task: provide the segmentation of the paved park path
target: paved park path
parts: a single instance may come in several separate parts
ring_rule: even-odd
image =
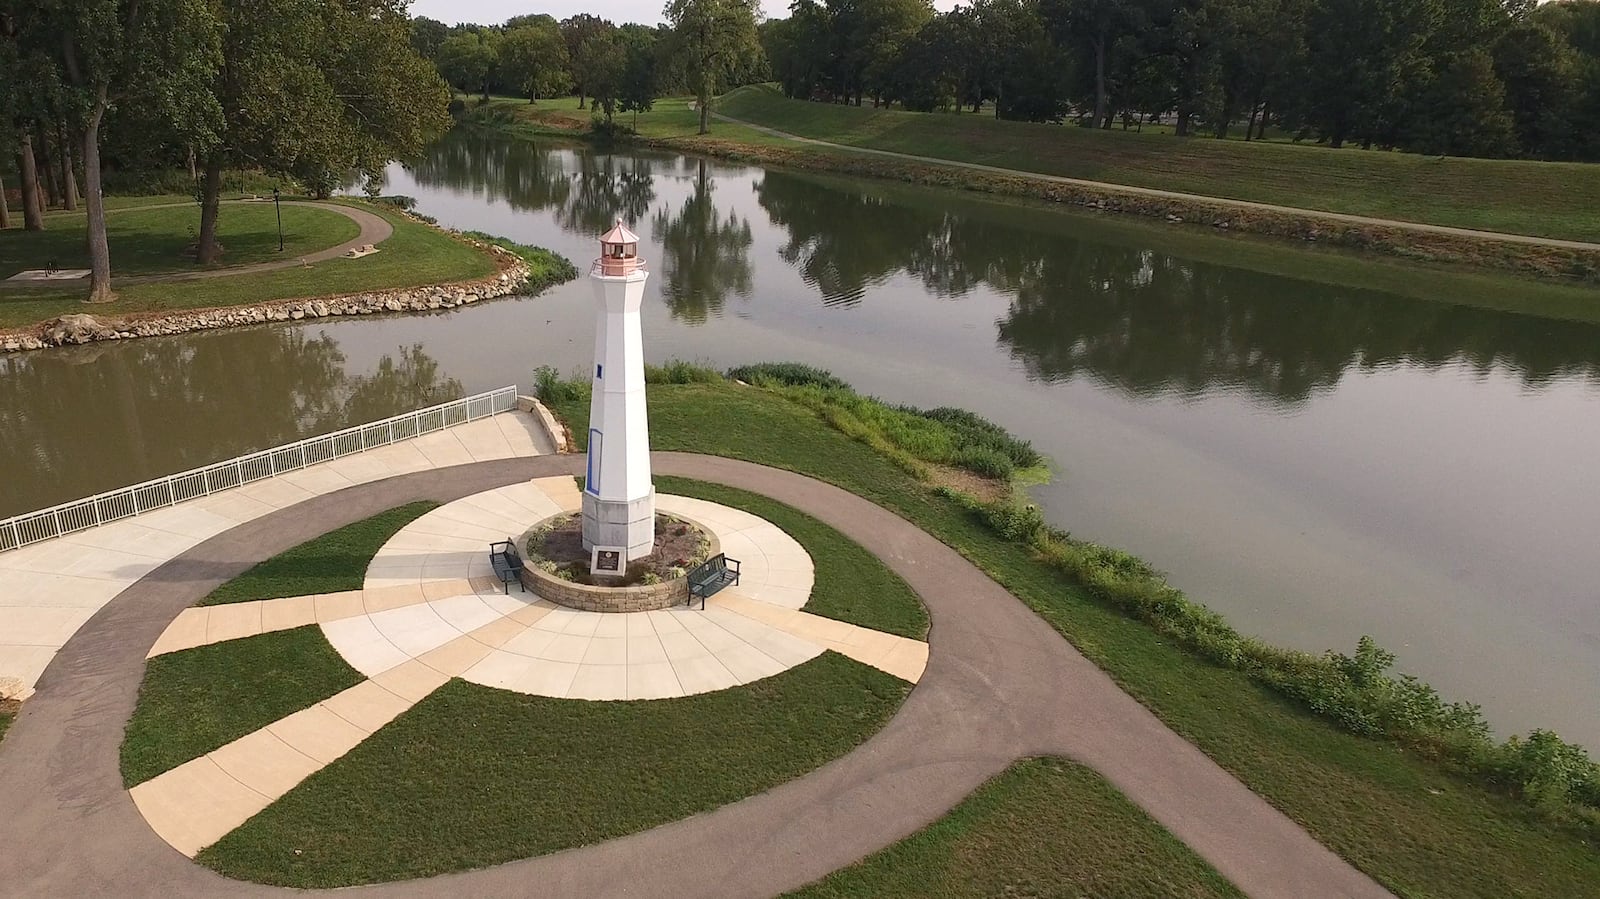
[[[336,213],[354,221],[360,228],[357,236],[336,246],[314,252],[271,261],[188,271],[138,276],[113,276],[114,285],[123,285],[183,281],[221,277],[290,268],[337,258],[352,250],[368,244],[377,245],[392,236],[393,227],[387,220],[371,211],[339,203],[300,201],[281,201],[281,205],[312,208]],[[109,216],[122,212],[194,206],[194,203],[170,203],[128,207],[106,211]],[[260,205],[271,200],[223,200],[224,205]],[[14,284],[72,284],[88,280],[84,278],[72,281],[8,282]]]
[[[802,136],[713,112],[713,118],[750,128],[767,135],[807,145],[934,165],[1082,187],[1112,193],[1194,202],[1229,208],[1256,210],[1358,225],[1375,226],[1422,233],[1438,234],[1477,240],[1585,251],[1600,252],[1600,243],[1577,241],[1511,233],[1462,228],[1356,215],[1299,207],[1294,207],[1067,177],[1036,172],[837,143]]]
[[[928,670],[897,716],[863,746],[807,776],[715,811],[610,842],[473,872],[357,890],[386,896],[523,895],[745,897],[781,893],[827,874],[918,830],[1019,757],[1059,753],[1094,767],[1248,894],[1257,897],[1377,897],[1389,895],[1155,718],[1025,606],[950,548],[897,516],[853,494],[798,474],[715,457],[658,452],[654,470],[748,489],[800,508],[862,544],[908,581],[927,603],[932,619]],[[147,651],[179,612],[252,564],[329,530],[416,499],[447,501],[533,478],[578,473],[582,456],[545,454],[418,471],[318,495],[226,530],[150,571],[94,615],[59,652],[0,748],[0,885],[14,895],[239,896],[285,892],[228,880],[191,862],[152,833],[122,786],[117,759],[123,728],[133,709]]]

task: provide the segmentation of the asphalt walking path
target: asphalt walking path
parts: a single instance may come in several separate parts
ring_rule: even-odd
[[[191,271],[126,277],[113,274],[113,284],[122,285],[184,281],[239,275],[297,267],[336,258],[365,245],[378,245],[393,235],[393,227],[386,219],[370,211],[338,203],[302,201],[280,201],[281,205],[313,208],[336,213],[354,221],[360,229],[357,236],[336,246],[314,252],[271,261]],[[107,211],[110,216],[120,212],[193,206],[193,203],[170,203],[139,206]],[[13,286],[21,283],[29,286],[75,284],[88,280],[84,278],[71,281],[9,282]],[[224,205],[260,204],[271,201],[259,200],[222,200]]]
[[[1477,240],[1595,252],[1600,252],[1600,243],[1568,240],[1387,219],[1149,188],[1069,177],[837,143],[802,136],[717,113],[713,109],[712,116],[716,119],[743,126],[768,135],[802,144],[921,163],[1075,186],[1111,193],[1202,203],[1220,207],[1264,211],[1343,223],[1459,237]]]
[[[1060,754],[1092,766],[1249,895],[1259,897],[1377,897],[1389,895],[1159,721],[1025,606],[948,546],[868,500],[802,475],[719,457],[658,452],[653,470],[752,490],[805,511],[862,544],[906,580],[924,600],[931,614],[930,661],[922,680],[892,721],[860,748],[804,777],[718,810],[602,844],[439,878],[361,888],[358,892],[402,897],[527,895],[748,897],[778,894],[824,876],[922,828],[1019,757]],[[325,494],[226,531],[154,570],[106,605],[60,651],[0,747],[0,890],[16,895],[246,896],[286,892],[229,880],[188,860],[150,831],[122,785],[117,760],[123,729],[134,707],[146,651],[179,612],[255,563],[331,529],[420,498],[444,502],[532,478],[579,472],[582,456],[562,455],[483,462],[404,475]]]

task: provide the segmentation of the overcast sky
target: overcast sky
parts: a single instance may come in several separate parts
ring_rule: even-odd
[[[497,24],[513,16],[536,13],[547,13],[559,20],[580,12],[584,12],[617,22],[637,22],[654,25],[660,22],[665,0],[415,0],[410,8],[411,15],[428,17],[450,24],[465,22],[484,24]],[[762,0],[763,9],[769,18],[787,17],[790,0]],[[946,10],[956,4],[956,0],[935,0],[935,6]]]

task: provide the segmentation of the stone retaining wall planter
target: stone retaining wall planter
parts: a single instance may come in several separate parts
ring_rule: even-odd
[[[189,332],[257,324],[341,316],[444,311],[520,292],[532,276],[530,266],[514,252],[492,244],[468,241],[495,256],[498,270],[493,274],[470,281],[359,293],[339,296],[293,299],[238,306],[103,318],[88,314],[70,314],[20,332],[0,334],[0,352],[16,352],[100,341],[181,334]]]
[[[564,580],[533,565],[525,565],[520,580],[528,590],[549,601],[566,607],[593,612],[633,612],[661,610],[688,603],[688,579],[682,578],[661,583],[626,587],[609,587],[586,585]]]

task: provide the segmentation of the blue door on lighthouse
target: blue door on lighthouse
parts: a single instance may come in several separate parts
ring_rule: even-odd
[[[591,428],[589,433],[585,487],[585,491],[598,497],[600,492],[600,482],[599,477],[600,471],[601,445],[603,437],[601,430]]]

